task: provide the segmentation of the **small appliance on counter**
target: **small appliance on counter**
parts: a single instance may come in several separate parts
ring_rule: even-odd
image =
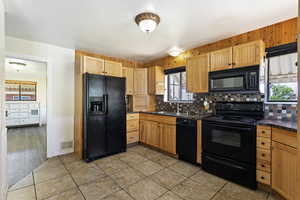
[[[256,177],[256,122],[264,117],[263,102],[218,102],[216,105],[216,115],[202,119],[202,146],[203,150],[202,155],[202,166],[204,170],[211,173],[255,190],[257,186]]]
[[[98,75],[94,75],[86,73],[84,76],[84,160],[88,162],[109,155],[126,151],[126,114],[125,91],[125,79],[121,78]]]

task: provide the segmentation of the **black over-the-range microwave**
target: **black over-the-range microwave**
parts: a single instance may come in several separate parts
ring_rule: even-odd
[[[252,66],[233,69],[218,71],[213,72],[209,72],[209,92],[243,92],[241,93],[259,92],[259,65],[255,65],[257,66]]]

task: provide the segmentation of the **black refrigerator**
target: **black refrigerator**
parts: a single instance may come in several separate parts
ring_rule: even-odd
[[[126,113],[125,90],[125,78],[97,75],[85,73],[84,76],[84,160],[88,162],[110,155],[126,151]]]

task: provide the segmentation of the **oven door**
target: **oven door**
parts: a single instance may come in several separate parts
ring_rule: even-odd
[[[218,122],[206,121],[204,119],[203,124],[202,137],[202,141],[203,151],[209,153],[224,157],[238,161],[253,164],[255,164],[256,160],[256,130],[255,126],[240,125],[236,124],[231,124]]]

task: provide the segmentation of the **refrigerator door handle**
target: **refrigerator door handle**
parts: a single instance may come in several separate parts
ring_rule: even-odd
[[[104,109],[104,113],[107,114],[108,112],[108,95],[106,95],[108,94],[104,95],[104,107],[105,105]]]

